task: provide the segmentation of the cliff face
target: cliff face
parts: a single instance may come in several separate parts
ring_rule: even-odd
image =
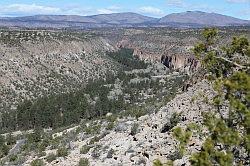
[[[200,64],[200,62],[192,56],[188,55],[182,55],[176,54],[178,55],[163,55],[161,58],[161,63],[162,63],[167,67],[170,69],[174,70],[178,70],[185,71],[189,73],[189,72],[193,72],[199,68]]]
[[[199,41],[198,36],[197,38],[194,32],[192,36],[188,35],[190,32],[185,30],[176,32],[174,31],[165,31],[157,29],[150,31],[146,31],[140,30],[142,31],[135,30],[125,31],[121,37],[116,39],[116,47],[119,48],[124,48],[122,47],[134,49],[134,56],[136,56],[143,60],[154,62],[160,62],[170,69],[175,70],[184,70],[188,72],[191,72],[195,70],[199,67],[199,63],[194,57],[190,51],[193,45]],[[114,39],[109,39],[112,40]]]
[[[153,49],[158,51],[153,51],[152,47],[148,47],[148,48],[138,45],[134,44],[134,42],[128,39],[124,40],[123,38],[116,46],[118,48],[130,48],[134,49],[134,56],[136,56],[140,59],[153,62],[160,62],[170,69],[173,70],[183,71],[188,73],[193,72],[199,68],[200,64],[200,63],[187,49],[179,48],[178,49],[179,45],[173,46],[169,46],[168,42],[164,47],[159,44],[158,46]],[[150,45],[150,41],[144,40],[145,45]],[[176,48],[177,46],[177,50],[173,50]]]

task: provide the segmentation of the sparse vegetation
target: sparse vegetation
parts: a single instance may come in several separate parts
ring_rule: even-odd
[[[89,166],[90,164],[88,159],[86,158],[81,158],[79,162],[78,166]]]
[[[178,148],[176,149],[178,149],[178,153],[179,153],[181,157],[183,157],[186,151],[187,145],[192,135],[192,132],[188,130],[183,130],[182,128],[178,127],[177,127],[173,129],[173,135],[179,142]]]
[[[107,158],[112,158],[115,152],[113,149],[110,149],[107,154]]]
[[[10,148],[9,147],[6,143],[6,141],[4,137],[0,135],[0,158],[1,158],[7,155],[8,153]]]
[[[68,156],[69,153],[67,148],[63,147],[60,147],[57,151],[57,157],[64,157]]]
[[[80,153],[83,154],[87,154],[91,148],[91,146],[87,145],[83,145],[80,150]]]
[[[55,160],[56,160],[56,155],[53,153],[51,153],[46,156],[46,160],[49,164],[50,163]]]
[[[44,166],[45,165],[43,161],[39,159],[35,159],[37,160],[33,160],[30,165],[31,166]]]
[[[133,136],[137,134],[139,126],[139,124],[135,123],[136,124],[132,124],[134,125],[132,126],[130,134]]]

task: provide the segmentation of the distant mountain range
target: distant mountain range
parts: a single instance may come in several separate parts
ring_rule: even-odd
[[[15,27],[27,27],[32,28],[39,27],[62,28],[87,28],[110,27],[166,27],[189,28],[211,26],[250,26],[250,20],[244,20],[220,14],[214,13],[209,13],[198,11],[186,11],[188,12],[170,14],[164,17],[160,18],[156,18],[144,16],[136,13],[126,12],[128,13],[122,13],[104,14],[88,16],[66,15],[40,15],[21,17],[0,17],[0,26]]]

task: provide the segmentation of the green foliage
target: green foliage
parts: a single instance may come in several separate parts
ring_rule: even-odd
[[[18,160],[18,156],[16,155],[10,155],[9,157],[9,161],[12,162],[14,162]]]
[[[43,133],[42,129],[35,129],[34,132],[28,135],[28,142],[32,143],[36,143],[41,141],[42,139],[42,133]]]
[[[164,96],[168,100],[174,96],[178,89],[187,78],[187,76],[177,77],[170,80],[166,80],[165,86],[163,86],[159,79],[151,79],[151,75],[156,74],[149,70],[142,70],[138,73],[133,71],[124,71],[123,68],[116,73],[108,73],[103,77],[93,80],[88,80],[88,83],[75,88],[74,90],[66,93],[54,91],[49,95],[41,97],[40,95],[35,99],[29,100],[25,100],[19,103],[16,110],[2,112],[2,122],[0,128],[0,132],[5,133],[10,131],[23,130],[28,130],[36,128],[48,128],[57,129],[86,121],[104,117],[108,113],[112,113],[113,117],[120,116],[132,116],[138,118],[148,113],[151,109],[145,109],[150,102],[163,100]],[[119,50],[121,51],[110,53],[129,60],[124,61],[129,62],[127,66],[131,69],[138,68],[142,69],[147,66],[139,59],[133,56],[133,51],[126,50]],[[110,92],[116,91],[113,85],[121,84],[122,94],[116,94],[113,96]],[[150,98],[146,99],[142,96],[142,92],[146,94],[150,93]],[[107,129],[112,129],[113,125],[111,122]],[[138,81],[130,81],[135,78],[139,78]],[[160,91],[164,88],[168,88],[168,90]],[[52,77],[61,77],[59,74]],[[138,103],[143,103],[142,105],[138,105]],[[172,85],[172,81],[176,83]],[[175,87],[170,89],[170,87]]]
[[[146,113],[145,109],[138,107],[134,107],[136,106],[133,107],[129,109],[125,112],[124,112],[122,116],[131,116],[136,118],[137,119],[142,116],[146,115],[147,111]]]
[[[171,115],[170,120],[170,124],[172,125],[172,129],[174,127],[180,122],[181,118],[181,113],[179,113],[179,114],[175,112]]]
[[[6,145],[6,141],[4,137],[0,135],[0,158],[1,158],[7,155],[10,149],[9,146]]]
[[[109,56],[120,64],[124,67],[124,69],[128,70],[135,69],[146,69],[148,65],[144,62],[133,56],[133,50],[131,49],[122,48],[117,52],[107,52],[108,57]]]
[[[173,161],[169,160],[165,163],[163,163],[158,159],[156,159],[155,161],[154,159],[153,166],[173,166]]]
[[[68,156],[68,152],[69,153],[67,148],[63,147],[62,147],[58,149],[57,152],[57,157],[64,157]]]
[[[249,107],[250,99],[250,89],[249,60],[245,61],[241,61],[249,56],[249,42],[245,37],[239,36],[241,37],[234,37],[231,44],[221,50],[214,46],[208,50],[196,49],[195,55],[199,52],[204,69],[207,70],[214,79],[214,89],[217,93],[213,100],[213,106],[217,112],[213,113],[204,113],[204,124],[207,128],[209,132],[200,152],[194,153],[190,159],[191,165],[202,165],[206,166],[215,165],[233,165],[234,161],[237,164],[249,165],[250,149],[249,139],[250,129],[250,111]],[[216,36],[213,31],[205,30],[204,35],[206,39],[205,43],[210,46],[214,44],[214,42],[208,42],[211,40],[213,41]],[[228,115],[226,116],[222,107],[223,106],[228,105]],[[241,154],[243,153],[247,154],[247,156]],[[237,57],[237,61],[235,61],[235,57]]]
[[[241,54],[245,54],[245,52],[248,48],[249,44],[249,40],[248,42],[247,38],[243,37],[233,37],[233,39],[231,45],[230,51],[231,51],[230,53],[232,54],[237,53]]]
[[[109,122],[106,128],[108,130],[112,130],[114,128],[115,124],[114,122]]]
[[[206,51],[206,47],[205,44],[201,43],[198,43],[198,44],[194,46],[193,51],[197,59],[200,59],[201,57],[200,53]]]
[[[160,160],[158,159],[153,162],[153,166],[164,166]]]
[[[80,153],[83,154],[87,154],[91,148],[91,146],[87,145],[83,145],[80,150]]]
[[[79,162],[78,166],[89,166],[90,164],[88,159],[86,158],[81,158]]]
[[[130,134],[133,136],[137,134],[138,132],[139,124],[138,123],[134,123],[132,127],[131,126],[131,130]]]
[[[181,156],[183,156],[186,150],[185,150],[188,143],[189,142],[192,135],[192,132],[188,130],[183,130],[182,128],[178,127],[177,127],[173,129],[173,135],[179,142],[178,148],[178,152],[179,152]]]
[[[170,121],[165,124],[164,125],[161,130],[161,133],[164,133],[169,131],[177,125],[181,119],[181,118],[180,114],[182,113],[179,114],[175,112],[171,115],[170,120]]]
[[[12,145],[16,144],[16,140],[11,133],[9,134],[8,134],[6,139],[7,143],[7,145]]]
[[[37,159],[35,160],[33,160],[30,165],[31,166],[44,166],[45,165],[43,161],[44,160]]]
[[[52,153],[48,154],[48,156],[46,157],[46,161],[50,163],[55,160],[56,160],[56,156],[57,157],[54,153]]]
[[[202,147],[202,151],[199,153],[194,153],[190,159],[191,164],[195,166],[201,166],[199,165],[210,166],[214,164],[212,163],[216,163],[223,166],[226,165],[232,165],[233,159],[232,153],[229,151],[224,152],[219,150],[216,150],[214,142],[212,139],[206,139],[206,140]]]
[[[98,134],[100,132],[101,126],[97,124],[97,125],[92,124],[90,125],[89,126],[84,128],[84,130],[86,133],[87,134]]]
[[[219,34],[218,33],[217,29],[213,28],[205,28],[202,33],[202,34],[205,39],[206,43],[204,44],[209,45],[214,44],[215,37]]]
[[[94,136],[90,141],[89,143],[90,145],[95,144],[95,143],[100,141],[101,137],[99,136]]]

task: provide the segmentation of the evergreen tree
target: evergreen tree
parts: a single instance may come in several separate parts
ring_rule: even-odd
[[[213,100],[213,105],[216,111],[215,113],[204,114],[204,122],[210,134],[207,136],[200,152],[193,154],[190,160],[192,164],[198,166],[202,165],[206,166],[215,165],[232,165],[237,164],[250,165],[250,89],[249,58],[249,41],[244,37],[234,37],[231,44],[221,49],[214,44],[217,36],[217,29],[205,29],[203,35],[205,39],[205,43],[200,43],[195,46],[194,51],[195,55],[201,60],[203,69],[209,74],[211,79],[214,84],[214,89],[217,93]],[[221,107],[226,105],[228,106],[228,112],[224,112],[225,110]]]

